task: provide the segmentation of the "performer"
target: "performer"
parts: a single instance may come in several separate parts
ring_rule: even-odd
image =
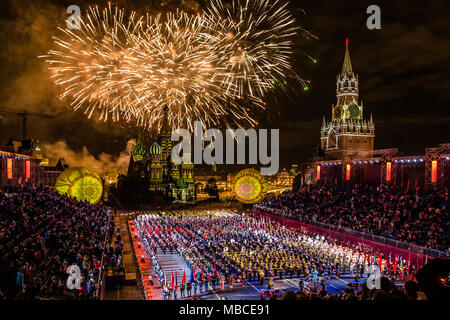
[[[185,286],[185,284],[184,284],[180,286],[180,294],[181,298],[184,298]]]
[[[223,291],[225,288],[225,278],[223,274],[221,274],[220,279],[220,289]]]
[[[269,290],[272,289],[273,285],[273,282],[274,280],[272,276],[269,278],[268,288]]]
[[[194,280],[193,286],[194,290],[194,296],[197,295],[197,289],[198,287],[197,280]]]
[[[188,282],[186,287],[187,295],[190,296],[191,296],[192,287],[192,283],[190,282]]]
[[[299,286],[299,291],[302,292],[304,288],[304,283],[302,278],[300,278],[298,286]]]

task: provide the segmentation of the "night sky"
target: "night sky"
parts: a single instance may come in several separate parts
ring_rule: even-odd
[[[422,1],[301,1],[297,0],[291,3],[298,25],[312,32],[319,39],[307,39],[299,36],[296,43],[295,67],[303,78],[311,81],[310,88],[306,93],[297,84],[298,94],[278,94],[270,99],[270,114],[261,115],[261,122],[265,128],[281,128],[281,146],[280,155],[282,167],[308,159],[319,142],[322,116],[331,119],[331,105],[336,102],[335,91],[336,76],[340,72],[345,51],[345,38],[350,37],[350,52],[354,71],[360,76],[360,99],[364,104],[365,119],[373,113],[376,129],[375,148],[397,147],[406,154],[423,154],[425,148],[434,147],[441,143],[450,142],[450,115],[449,111],[450,91],[450,43],[449,38],[450,2],[444,0]],[[48,121],[30,117],[28,131],[30,137],[40,140],[42,144],[52,144],[65,140],[69,148],[79,152],[84,147],[95,156],[105,153],[117,156],[125,149],[128,141],[137,135],[137,129],[85,119],[83,114],[73,112],[66,104],[56,98],[58,90],[50,80],[45,61],[36,57],[47,53],[52,46],[52,36],[56,34],[56,26],[63,26],[67,15],[65,11],[68,5],[77,4],[84,10],[90,4],[105,5],[107,1],[44,1],[4,0],[0,6],[0,62],[1,70],[0,107],[5,107],[54,114],[56,118]],[[111,1],[125,8],[154,11],[167,10],[182,7],[193,12],[201,7],[203,1],[159,1],[122,1]],[[20,137],[20,121],[18,117],[0,115],[0,144],[5,144],[10,137]],[[366,26],[366,9],[372,3],[381,7],[382,30],[368,30]],[[302,53],[306,52],[319,62],[314,64]]]

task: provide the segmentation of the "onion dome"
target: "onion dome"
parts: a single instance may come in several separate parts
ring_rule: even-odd
[[[146,153],[146,151],[140,139],[138,139],[136,145],[132,148],[131,153],[135,161],[141,161],[143,160]]]
[[[160,145],[156,142],[154,142],[154,143],[150,148],[149,153],[150,151],[150,155],[154,156],[155,155],[161,155],[162,153],[162,149]]]

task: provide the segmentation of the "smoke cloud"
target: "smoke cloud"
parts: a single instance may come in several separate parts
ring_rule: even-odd
[[[79,151],[72,150],[69,146],[66,141],[59,141],[53,144],[46,144],[42,145],[45,156],[50,159],[57,160],[60,158],[64,158],[64,159],[70,167],[85,167],[91,169],[100,175],[114,175],[118,173],[126,172],[129,164],[131,150],[136,143],[134,139],[127,141],[126,149],[124,150],[117,156],[105,153],[100,153],[97,157],[93,156],[85,146]]]

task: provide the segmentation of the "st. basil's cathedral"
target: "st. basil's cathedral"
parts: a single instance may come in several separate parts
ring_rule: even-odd
[[[179,165],[174,163],[171,156],[173,146],[171,140],[172,130],[168,118],[168,108],[164,107],[164,113],[163,124],[157,139],[148,150],[143,145],[141,139],[138,139],[136,144],[131,151],[131,156],[128,171],[128,175],[137,174],[140,178],[145,179],[149,192],[161,193],[167,197],[173,199],[173,202],[180,203],[195,203],[194,166],[191,162],[184,162]]]

